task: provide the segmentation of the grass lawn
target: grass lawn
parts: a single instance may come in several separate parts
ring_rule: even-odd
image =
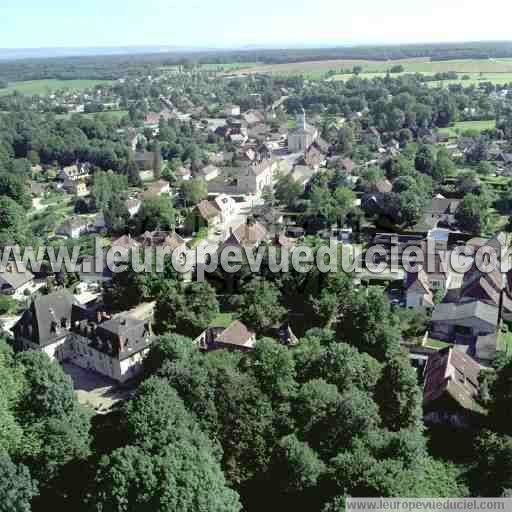
[[[428,338],[425,344],[425,347],[436,349],[440,350],[447,347],[451,345],[450,343],[444,342],[439,340],[431,339],[433,338]]]
[[[507,330],[506,332],[501,331],[498,336],[497,343],[497,347],[498,351],[505,352],[506,355],[512,355],[512,333]]]
[[[112,82],[108,80],[66,80],[49,79],[45,80],[39,80],[10,83],[6,89],[0,89],[0,95],[5,95],[13,93],[15,91],[29,95],[47,95],[58,90],[72,90],[81,91],[93,88],[98,85],[111,84]]]
[[[286,124],[286,126],[289,130],[293,130],[293,129],[297,128],[297,122],[295,118],[289,118]]]
[[[492,129],[496,127],[496,120],[483,120],[481,121],[466,121],[454,123],[454,125],[450,127],[444,128],[440,128],[438,132],[446,134],[452,137],[456,137],[458,134],[468,130],[472,130],[476,131],[481,132],[485,130]]]
[[[232,313],[221,313],[210,323],[209,327],[222,327],[227,328],[233,321],[233,317]]]

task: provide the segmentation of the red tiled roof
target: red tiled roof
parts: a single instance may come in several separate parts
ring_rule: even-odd
[[[478,379],[480,371],[480,366],[469,356],[456,349],[450,348],[442,350],[431,356],[428,361],[425,371],[424,396],[423,403],[427,407],[434,402],[444,394],[448,393],[462,408],[479,412],[483,412],[483,408],[478,404],[477,400],[479,384]]]
[[[208,220],[217,217],[219,214],[219,210],[211,202],[207,200],[203,200],[197,205],[197,209],[200,215],[206,220]]]

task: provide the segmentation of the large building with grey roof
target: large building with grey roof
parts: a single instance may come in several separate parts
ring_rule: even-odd
[[[149,350],[152,340],[152,336],[149,322],[131,317],[128,313],[112,317],[96,307],[86,307],[78,303],[68,291],[58,291],[48,295],[36,297],[13,328],[18,350],[37,350],[45,353],[53,360],[70,362],[84,369],[94,371],[119,382],[124,382],[137,376],[142,369],[143,359]]]

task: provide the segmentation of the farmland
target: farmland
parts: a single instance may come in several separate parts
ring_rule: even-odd
[[[483,120],[481,121],[469,121],[457,122],[452,126],[447,128],[443,128],[439,129],[440,133],[444,133],[451,136],[456,137],[458,133],[462,133],[466,131],[474,131],[483,132],[481,131],[492,129],[496,127],[496,120]]]
[[[333,80],[347,80],[354,76],[350,71],[357,66],[362,67],[361,78],[368,78],[383,77],[393,66],[402,65],[405,73],[419,73],[429,75],[452,71],[459,73],[459,80],[441,82],[432,82],[433,86],[451,83],[461,83],[467,85],[475,84],[484,81],[489,81],[500,84],[512,82],[512,59],[464,60],[438,61],[431,61],[427,58],[417,58],[389,61],[349,60],[333,60],[301,62],[272,65],[259,65],[253,64],[237,71],[247,73],[266,73],[282,75],[294,75],[301,74],[310,79],[320,79],[325,78],[327,73],[336,73],[328,79]],[[461,79],[465,74],[466,80]]]
[[[67,80],[49,79],[47,80],[37,80],[11,83],[8,87],[0,90],[0,95],[5,95],[10,94],[16,91],[23,94],[30,95],[47,95],[59,90],[71,90],[82,91],[93,88],[98,85],[107,84],[112,83],[107,80]]]

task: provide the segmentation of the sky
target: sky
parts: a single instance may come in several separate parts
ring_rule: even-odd
[[[237,47],[249,45],[263,46],[360,44],[497,40],[512,40],[512,1],[505,0],[253,0],[0,0],[0,48],[31,48],[133,46]]]

